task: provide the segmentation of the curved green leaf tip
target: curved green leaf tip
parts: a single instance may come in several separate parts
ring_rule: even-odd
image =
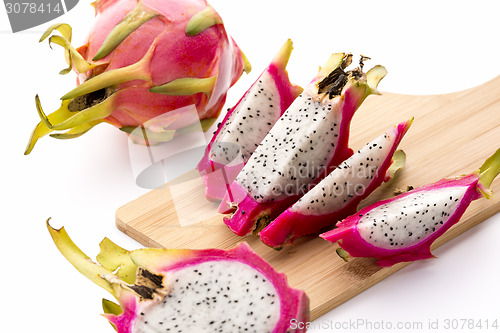
[[[103,122],[104,122],[103,118],[98,120],[88,122],[78,126],[76,126],[63,133],[54,133],[49,135],[49,136],[54,138],[63,140],[76,138],[86,133],[90,130],[95,126]]]
[[[42,35],[39,41],[39,42],[43,42],[54,30],[56,30],[60,32],[62,37],[71,42],[72,34],[72,29],[70,25],[69,24],[61,23],[58,23],[51,25]]]
[[[402,150],[397,150],[393,155],[392,159],[393,161],[388,170],[389,178],[392,179],[397,171],[403,168],[406,162],[406,155],[404,151]]]
[[[130,251],[122,248],[111,241],[107,238],[104,238],[99,245],[100,251],[96,258],[97,262],[107,269],[114,272],[122,280],[129,284],[135,283],[137,267],[131,260],[129,256]]]
[[[112,314],[117,316],[124,312],[123,311],[121,307],[117,304],[109,300],[103,298],[102,300],[102,304],[103,310],[105,314]]]
[[[293,49],[293,43],[291,39],[287,39],[273,59],[272,63],[283,69],[285,69],[287,65]]]
[[[157,93],[166,95],[181,96],[187,96],[192,95],[198,93],[205,93],[209,97],[215,85],[217,78],[217,76],[206,78],[184,78],[176,79],[160,86],[151,87],[149,91],[153,93]]]
[[[210,6],[208,6],[203,10],[194,15],[193,16],[188,23],[185,31],[187,36],[194,36],[202,32],[213,25],[222,24],[223,22],[221,18],[217,12]]]
[[[41,120],[41,121],[48,129],[52,129],[52,127],[53,127],[48,118],[45,114],[41,105],[41,103],[38,95],[36,95],[35,98],[35,103],[38,115]]]
[[[131,256],[132,253],[118,246],[106,238],[100,243],[101,251],[98,257],[98,263],[94,262],[76,246],[67,233],[64,228],[59,229],[55,229],[50,226],[48,218],[47,223],[47,228],[55,244],[63,256],[81,273],[89,279],[109,292],[122,304],[123,297],[127,291],[133,292],[135,297],[153,299],[157,296],[164,298],[171,289],[163,283],[163,275],[154,273],[144,268],[139,268],[134,262]],[[117,314],[120,312],[119,305],[107,300],[103,300],[103,306],[105,313]],[[131,281],[133,279],[129,275],[133,268],[137,268],[137,283],[132,285],[123,280],[122,276]],[[157,278],[161,278],[160,284]]]
[[[49,223],[50,217],[46,223],[49,232],[55,244],[63,256],[81,273],[92,281],[112,294],[115,295],[115,290],[109,281],[108,281],[103,277],[113,273],[103,267],[98,265],[90,260],[88,256],[80,250],[70,238],[64,228],[58,229],[52,228]]]
[[[48,115],[43,111],[38,95],[35,95],[35,102],[38,114],[41,120],[34,129],[31,135],[27,146],[24,153],[26,155],[30,154],[38,140],[44,136],[50,134],[50,136],[59,139],[69,139],[79,137],[100,123],[105,121],[105,119],[112,111],[112,104],[114,99],[113,95],[106,99],[102,102],[77,112],[68,110],[71,100],[63,100],[59,109]],[[67,130],[66,132],[49,134],[55,130]]]
[[[252,68],[251,64],[246,56],[242,51],[241,54],[243,61],[244,67],[243,69],[247,74],[251,72]]]
[[[351,257],[350,256],[348,252],[343,249],[339,247],[339,248],[336,249],[336,252],[339,257],[346,262],[348,262]]]
[[[353,56],[349,54],[347,55],[344,53],[333,53],[329,58],[325,65],[321,67],[316,78],[316,79],[320,78],[321,79],[326,76],[339,66],[341,66],[346,57],[350,56],[352,57]]]
[[[146,22],[158,15],[157,13],[151,11],[143,6],[141,1],[139,2],[133,11],[132,11],[119,23],[111,30],[92,60],[97,61],[105,57],[110,53],[129,35]]]
[[[496,177],[500,172],[500,147],[493,155],[489,157],[479,169],[480,177],[479,183],[487,189],[491,186],[491,184]]]
[[[376,65],[367,72],[366,75],[367,83],[370,88],[371,89],[373,94],[380,94],[378,90],[377,89],[378,85],[383,78],[387,75],[387,71],[386,68],[380,65]]]
[[[69,100],[63,100],[60,108],[48,116],[46,116],[41,106],[38,96],[35,97],[37,110],[42,123],[50,130],[69,130],[78,127],[83,130],[88,130],[84,124],[90,123],[91,127],[97,123],[96,122],[101,121],[113,113],[113,104],[117,94],[114,94],[99,103],[95,104],[80,111],[73,112],[68,109],[70,103]]]
[[[59,45],[65,49],[65,56],[68,67],[58,73],[63,75],[69,73],[73,68],[80,73],[84,73],[93,68],[97,66],[97,64],[92,64],[86,61],[78,51],[71,45],[72,33],[72,28],[67,24],[63,24],[59,23],[51,26],[43,33],[39,41],[40,42],[44,41],[49,35],[49,46],[53,43]],[[54,30],[56,30],[62,35],[51,35]]]
[[[101,89],[110,88],[118,84],[134,80],[143,80],[145,81],[150,80],[150,75],[145,68],[150,55],[149,51],[148,54],[141,60],[131,65],[107,71],[92,77],[76,87],[61,97],[61,100],[71,99],[97,91]]]

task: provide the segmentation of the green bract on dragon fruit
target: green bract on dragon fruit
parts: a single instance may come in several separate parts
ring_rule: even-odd
[[[247,60],[232,38],[227,35],[221,18],[214,9],[203,0],[138,0],[97,0],[94,4],[96,19],[84,45],[76,49],[71,45],[72,29],[68,24],[53,24],[43,35],[40,42],[48,38],[50,44],[57,44],[65,48],[65,57],[69,67],[59,73],[66,74],[73,70],[78,74],[77,87],[64,95],[59,109],[48,115],[43,111],[39,97],[36,95],[36,107],[42,121],[34,129],[25,153],[30,153],[38,139],[50,133],[52,137],[63,139],[75,138],[85,133],[99,123],[106,122],[115,126],[128,133],[141,125],[144,133],[157,142],[171,140],[176,130],[192,125],[179,117],[186,108],[196,108],[203,130],[208,129],[218,116],[224,104],[227,91],[239,78],[243,71],[249,72],[251,68]],[[155,125],[153,129],[147,127],[146,122],[166,114],[171,116],[161,118],[161,123]],[[61,34],[52,34],[57,31]]]
[[[116,245],[106,238],[100,244],[100,252],[97,257],[97,263],[92,262],[73,242],[63,228],[56,230],[47,223],[49,231],[56,245],[63,255],[83,274],[95,283],[111,293],[120,304],[104,299],[103,304],[105,315],[119,333],[174,332],[246,332],[265,333],[305,332],[306,328],[295,330],[291,324],[295,322],[305,323],[309,321],[309,300],[304,292],[288,286],[285,274],[277,272],[244,242],[229,250],[211,249],[201,250],[179,249],[160,249],[150,248],[128,251]]]

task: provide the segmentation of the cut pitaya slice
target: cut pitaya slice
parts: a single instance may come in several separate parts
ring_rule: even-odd
[[[396,169],[404,166],[405,153],[401,151],[396,152],[397,147],[413,121],[413,118],[390,129],[384,134],[368,144],[342,163],[333,171],[293,205],[281,214],[259,234],[262,241],[269,246],[278,248],[289,242],[293,242],[296,238],[318,233],[323,229],[356,212],[358,204],[384,182],[391,179]]]
[[[288,40],[282,47],[270,64],[235,106],[229,110],[207,147],[204,155],[197,168],[201,175],[206,189],[205,196],[210,200],[221,200],[224,196],[228,187],[234,180],[258,145],[278,119],[298,95],[302,92],[302,88],[290,82],[286,68],[293,46],[292,41]]]
[[[234,248],[226,251],[217,249],[197,250],[155,249],[151,248],[128,251],[119,247],[106,238],[100,243],[101,251],[97,257],[99,264],[92,262],[72,241],[64,229],[55,230],[47,223],[49,231],[57,247],[70,263],[91,280],[111,293],[118,300],[119,304],[103,299],[104,315],[113,325],[119,333],[174,332],[272,332],[276,333],[293,332],[305,332],[305,329],[293,329],[290,325],[293,321],[307,323],[309,319],[309,300],[303,291],[290,288],[287,283],[285,275],[277,272],[244,242]]]
[[[63,96],[61,108],[46,116],[36,95],[36,106],[42,121],[35,128],[25,153],[30,153],[38,139],[54,131],[64,131],[50,135],[55,138],[66,139],[78,137],[100,123],[107,122],[128,133],[141,126],[148,137],[154,137],[155,141],[167,141],[172,138],[175,130],[192,125],[193,119],[181,120],[175,111],[191,105],[196,108],[203,129],[207,130],[217,118],[224,104],[227,91],[239,78],[244,70],[248,72],[251,67],[239,48],[226,32],[222,20],[215,10],[203,0],[162,1],[148,0],[99,0],[94,3],[96,20],[84,45],[76,49],[71,44],[72,28],[67,24],[53,24],[43,35],[40,42],[49,37],[49,42],[63,46],[69,67],[59,73],[67,75],[73,68],[78,74],[77,87]],[[147,122],[163,114],[161,122],[150,129]],[[61,35],[50,35],[57,30]]]
[[[490,185],[500,171],[500,148],[481,167],[478,171],[460,177],[443,179],[437,182],[407,192],[390,199],[380,201],[371,205],[348,217],[336,225],[338,227],[319,236],[333,243],[338,242],[339,246],[351,256],[356,257],[373,257],[378,259],[377,263],[381,266],[391,266],[397,263],[419,260],[433,257],[430,247],[433,242],[451,227],[458,222],[468,206],[472,201],[484,197],[491,197]]]
[[[377,93],[376,87],[387,71],[381,66],[376,66],[365,74],[362,70],[363,56],[357,69],[345,71],[352,61],[352,54],[337,53],[332,55],[327,63],[299,96],[284,113],[259,145],[226,194],[219,208],[220,213],[232,215],[223,218],[226,225],[236,234],[242,236],[253,231],[257,233],[303,195],[311,187],[325,176],[332,169],[352,154],[352,150],[347,147],[350,122],[356,110],[366,97],[373,93]]]

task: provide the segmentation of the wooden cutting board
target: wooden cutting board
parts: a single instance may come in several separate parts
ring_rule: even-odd
[[[116,216],[117,228],[146,246],[174,248],[230,248],[244,240],[277,270],[286,273],[291,286],[305,290],[311,300],[311,318],[315,319],[407,265],[399,264],[389,268],[379,268],[371,258],[356,258],[345,264],[335,253],[335,246],[322,239],[312,237],[296,241],[295,246],[276,251],[263,245],[256,236],[237,237],[222,223],[222,216],[216,213],[217,205],[205,200],[201,181],[195,171],[191,171],[176,181],[177,185],[169,184],[175,191],[175,207],[168,187],[154,190],[118,209]],[[355,114],[351,128],[350,147],[356,150],[382,133],[391,126],[415,116],[414,123],[399,147],[407,153],[407,164],[394,179],[380,188],[361,204],[361,208],[380,199],[391,197],[395,189],[403,189],[410,185],[415,187],[447,177],[470,172],[477,169],[483,161],[500,147],[500,76],[482,85],[465,91],[442,95],[414,96],[386,93],[381,96],[370,96]],[[434,243],[435,248],[500,211],[500,179],[496,179],[492,187],[497,196],[491,200],[481,199],[472,203],[460,222]],[[199,220],[203,222],[188,225],[179,222],[177,211],[182,212],[184,218]]]

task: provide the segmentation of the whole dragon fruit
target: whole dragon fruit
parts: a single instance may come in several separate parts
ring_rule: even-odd
[[[431,244],[451,227],[458,222],[470,203],[474,200],[484,197],[491,198],[491,192],[489,188],[493,180],[500,172],[500,148],[476,172],[454,178],[446,178],[434,183],[407,192],[390,199],[380,201],[371,205],[348,217],[336,225],[338,227],[319,236],[333,243],[337,242],[341,248],[349,254],[339,253],[343,256],[348,255],[355,257],[373,257],[378,259],[377,263],[381,266],[391,266],[397,263],[432,258]]]
[[[395,126],[362,148],[341,164],[293,205],[281,214],[263,230],[259,233],[261,240],[267,245],[278,249],[286,243],[292,243],[296,238],[318,233],[323,229],[333,225],[338,221],[357,211],[358,204],[384,182],[392,178],[396,170],[404,165],[406,155],[401,151],[396,151],[397,147],[413,121],[413,119]]]
[[[246,244],[242,243],[230,250],[209,249],[205,250],[161,249],[150,248],[128,251],[105,239],[100,244],[101,251],[97,257],[98,264],[91,261],[72,241],[64,229],[55,230],[47,223],[49,231],[56,245],[63,255],[83,274],[95,283],[110,292],[117,300],[119,304],[103,299],[103,305],[105,316],[120,333],[173,332],[271,332],[275,333],[296,332],[305,332],[305,329],[292,329],[290,324],[294,322],[308,323],[309,318],[309,301],[304,292],[289,287],[284,274],[278,273]]]
[[[311,187],[325,176],[336,166],[352,154],[352,150],[347,147],[350,123],[354,113],[367,96],[377,92],[376,88],[380,80],[385,76],[386,72],[382,66],[376,66],[365,74],[362,70],[364,57],[361,58],[360,66],[350,71],[344,70],[351,64],[352,54],[337,53],[332,55],[326,64],[285,112],[262,141],[230,187],[219,207],[219,213],[231,214],[223,218],[226,225],[236,234],[242,236],[252,232],[257,233],[302,196]]]
[[[65,139],[78,137],[99,123],[107,122],[128,133],[141,126],[144,133],[156,141],[168,141],[174,136],[175,130],[192,125],[180,116],[187,106],[196,110],[204,130],[208,129],[218,116],[224,104],[227,91],[239,78],[244,70],[249,72],[250,66],[240,49],[226,33],[222,20],[215,10],[203,0],[98,0],[93,3],[97,18],[84,45],[76,49],[71,44],[72,28],[66,24],[53,24],[43,35],[40,42],[50,36],[49,42],[63,46],[69,67],[59,73],[65,74],[74,69],[78,75],[77,87],[63,96],[61,107],[47,116],[42,109],[40,101],[36,95],[36,105],[41,121],[33,131],[25,153],[30,153],[38,139],[54,131],[66,131],[50,134],[54,138]],[[161,117],[158,124],[153,119],[166,114],[171,116]],[[154,126],[148,126],[147,122],[153,120]],[[56,29],[61,35],[51,35]]]
[[[204,155],[197,168],[201,175],[206,189],[205,196],[210,200],[221,200],[224,196],[228,187],[234,180],[258,145],[278,119],[303,89],[290,82],[286,68],[292,49],[292,40],[287,40],[269,65],[250,88],[233,108],[229,110],[207,147]]]

